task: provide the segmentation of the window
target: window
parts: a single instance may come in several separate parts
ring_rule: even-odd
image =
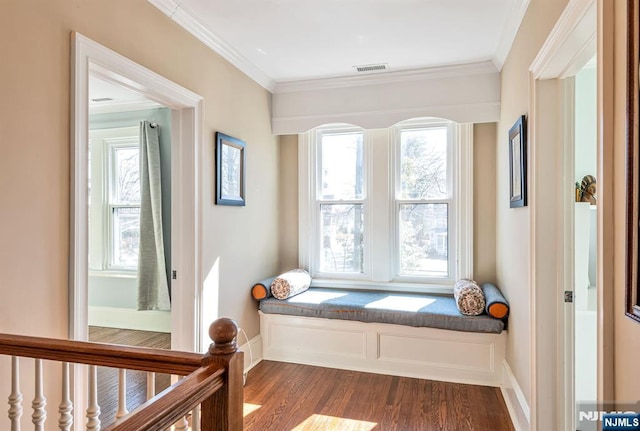
[[[310,270],[315,284],[330,286],[361,286],[370,288],[414,290],[432,289],[449,290],[457,278],[471,277],[472,235],[471,195],[472,157],[471,125],[460,125],[442,120],[420,119],[401,123],[389,129],[366,130],[342,125],[323,126],[301,135],[299,140],[300,222],[300,265]]]
[[[137,267],[140,225],[140,187],[139,132],[138,127],[128,127],[124,128],[93,130],[90,134],[89,186],[90,190],[89,255],[90,269],[98,271],[135,271]]]
[[[109,252],[108,268],[115,268],[136,269],[137,265],[140,233],[140,180],[139,147],[137,142],[124,142],[114,143],[108,143],[110,158],[110,164],[108,172],[109,195],[109,203],[107,208],[109,223],[109,240],[106,248]]]

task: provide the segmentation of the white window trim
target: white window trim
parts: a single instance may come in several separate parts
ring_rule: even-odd
[[[372,265],[372,241],[366,241],[364,274],[313,274],[312,286],[338,287],[354,289],[370,289],[390,291],[410,291],[450,293],[454,282],[461,278],[473,278],[473,124],[452,124],[453,138],[454,176],[454,210],[458,215],[451,225],[455,226],[453,243],[454,267],[448,280],[425,279],[417,277],[393,277],[397,272],[399,262],[389,262],[387,258]],[[315,206],[313,187],[317,184],[317,166],[313,161],[312,153],[319,132],[352,131],[363,129],[342,124],[320,127],[299,135],[298,155],[299,205],[299,233],[298,237],[299,267],[309,270],[315,258],[317,212]],[[395,203],[392,177],[395,173],[393,135],[406,126],[446,123],[441,120],[423,119],[404,123],[388,129],[364,130],[364,163],[368,172],[372,171],[373,163],[380,163],[371,156],[373,139],[388,139],[387,166],[376,166],[376,170],[385,169],[388,174],[384,180],[388,183],[385,192],[383,183],[377,182],[377,195],[373,196],[371,183],[376,181],[375,176],[365,175],[365,217],[389,217],[389,226],[395,226]],[[371,232],[371,223],[366,223],[365,234],[368,239],[375,234],[377,241],[386,241],[390,247],[396,247],[397,232]]]

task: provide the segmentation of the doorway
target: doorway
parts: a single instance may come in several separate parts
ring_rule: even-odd
[[[576,201],[574,205],[574,287],[573,315],[574,357],[573,365],[575,414],[578,423],[576,428],[581,430],[596,429],[593,423],[581,423],[578,411],[589,411],[596,404],[597,396],[597,249],[597,101],[597,59],[595,55],[584,67],[577,72],[572,80],[574,88],[574,131],[573,135],[574,161],[573,171],[576,184]]]
[[[89,339],[89,294],[90,258],[89,243],[90,230],[89,159],[89,131],[90,127],[89,106],[89,83],[94,78],[141,96],[145,99],[167,108],[170,112],[171,158],[171,263],[171,310],[170,317],[171,349],[197,351],[201,343],[202,326],[200,316],[202,284],[201,263],[201,188],[200,183],[202,140],[200,131],[202,126],[202,97],[75,32],[72,36],[72,46],[71,181],[70,278],[69,335],[71,339],[85,341]],[[75,366],[74,371],[75,424],[84,424],[83,414],[87,404],[87,371],[85,366]]]
[[[530,137],[533,144],[530,148],[531,243],[533,248],[531,261],[532,311],[532,329],[531,378],[532,392],[530,429],[576,430],[576,361],[581,361],[575,355],[576,325],[575,302],[571,302],[576,282],[576,266],[580,265],[582,277],[585,264],[578,261],[575,241],[577,236],[590,239],[591,223],[576,235],[576,168],[575,153],[579,148],[575,142],[575,80],[577,75],[597,52],[599,60],[603,50],[597,45],[598,6],[595,0],[570,0],[530,67]],[[598,326],[595,347],[598,357],[595,368],[597,391],[596,399],[602,399],[601,377],[612,364],[602,360],[601,330]],[[600,239],[603,216],[602,205],[598,205],[594,215],[598,223],[597,232]],[[602,115],[602,93],[598,83],[598,96],[595,103],[597,119]],[[598,269],[602,267],[602,242],[598,239],[596,246]],[[602,137],[596,134],[596,150],[602,152]],[[579,249],[588,253],[581,260],[589,262],[588,246],[580,244]],[[590,174],[597,178],[603,167],[599,159],[596,174]],[[597,313],[601,317],[602,302],[596,301]],[[602,69],[600,60],[594,74],[599,77]],[[597,290],[584,285],[584,291]],[[588,204],[586,219],[591,218]]]

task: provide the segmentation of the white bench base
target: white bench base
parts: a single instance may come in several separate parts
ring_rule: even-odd
[[[260,313],[263,359],[359,371],[452,382],[499,387],[502,383],[502,369],[505,356],[506,332],[495,334],[464,332],[431,328],[418,328],[398,325]]]

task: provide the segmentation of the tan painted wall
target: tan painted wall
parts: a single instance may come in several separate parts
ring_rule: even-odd
[[[280,237],[280,262],[281,270],[284,271],[298,267],[298,135],[283,135],[279,137],[280,165],[280,227],[279,231]]]
[[[487,123],[474,125],[474,277],[479,282],[489,281],[494,283],[496,279],[495,240],[496,227],[495,220],[495,164],[496,123]],[[281,248],[280,252],[281,266],[285,269],[298,266],[298,201],[297,197],[298,189],[298,164],[297,135],[282,135],[280,139],[280,159],[281,167],[280,188],[281,192],[280,239]]]
[[[532,0],[501,73],[501,121],[497,126],[496,169],[497,173],[496,206],[496,246],[497,280],[511,306],[507,347],[507,360],[529,404],[531,403],[530,352],[530,302],[531,286],[529,286],[530,268],[530,207],[510,209],[508,200],[509,190],[508,131],[520,115],[528,113],[529,103],[529,67],[567,3],[567,0]]]
[[[615,18],[614,29],[615,33],[614,68],[614,133],[613,164],[614,236],[613,240],[614,266],[614,309],[614,386],[615,400],[621,403],[640,401],[640,387],[638,383],[638,356],[640,352],[640,324],[624,316],[625,292],[625,251],[626,241],[625,222],[626,218],[625,175],[626,119],[626,28],[626,1],[615,1],[614,5],[615,9]]]
[[[252,283],[278,270],[278,146],[270,127],[270,94],[194,38],[145,0],[82,1],[70,0],[2,0],[0,4],[0,193],[3,202],[0,208],[0,331],[54,337],[67,337],[69,228],[70,56],[70,33],[74,30],[187,88],[204,97],[204,169],[202,182],[204,189],[203,276],[207,276],[215,262],[219,261],[219,314],[237,319],[250,338],[259,334],[259,324],[254,301],[250,299],[249,290]],[[243,208],[214,206],[214,134],[217,129],[247,142],[247,206]],[[6,367],[2,361],[0,382],[7,382]]]
[[[474,138],[474,267],[473,276],[477,282],[496,282],[496,149],[495,145],[496,139],[496,123],[488,123],[484,124],[474,124]]]

